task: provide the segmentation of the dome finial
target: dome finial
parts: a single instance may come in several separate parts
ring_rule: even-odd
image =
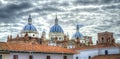
[[[79,32],[79,25],[77,24],[76,28],[76,32]]]
[[[28,24],[32,24],[32,19],[30,13],[28,19]]]
[[[56,14],[55,24],[58,24],[57,13]]]

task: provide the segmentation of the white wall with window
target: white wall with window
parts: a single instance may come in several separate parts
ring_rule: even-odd
[[[67,59],[73,59],[73,55],[68,55],[64,54],[66,55],[62,54],[49,54],[37,53],[29,54],[31,53],[10,53],[10,59],[14,59],[13,55],[14,57],[14,55],[18,55],[18,59],[29,59],[32,54],[32,58],[35,59],[47,59],[47,56],[50,56],[50,59],[63,59],[65,55]]]
[[[91,49],[81,50],[76,50],[80,53],[79,54],[75,54],[73,58],[76,59],[89,59],[89,57],[93,57],[99,55],[112,54],[119,54],[119,48],[117,47],[111,47],[107,48],[102,48],[98,49],[98,48]]]
[[[8,54],[1,54],[0,57],[0,59],[10,59],[10,55]]]

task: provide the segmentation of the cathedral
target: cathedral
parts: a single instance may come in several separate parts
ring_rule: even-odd
[[[90,36],[84,36],[79,30],[80,27],[77,23],[76,27],[76,31],[72,37],[71,39],[70,39],[68,34],[65,34],[63,29],[60,25],[59,23],[59,19],[57,18],[57,14],[54,20],[54,23],[49,30],[49,38],[46,38],[46,34],[45,30],[42,31],[42,35],[40,37],[39,34],[38,29],[36,28],[32,22],[32,17],[30,14],[28,18],[28,23],[24,26],[20,33],[21,34],[16,35],[16,37],[11,36],[13,35],[8,35],[7,40],[7,42],[0,42],[0,59],[102,59],[99,57],[103,56],[107,58],[105,59],[109,59],[105,56],[111,55],[109,56],[120,56],[120,44],[115,43],[115,39],[112,32],[104,31],[106,32],[101,32],[97,34],[98,40],[97,38],[96,43],[97,44],[93,45],[92,37]],[[114,59],[120,58],[120,57],[111,57]]]
[[[65,34],[64,35],[64,31],[60,25],[58,21],[59,21],[57,17],[57,14],[54,21],[55,22],[54,24],[50,29],[49,35],[49,39],[46,38],[46,33],[47,32],[43,31],[41,36],[40,37],[39,39],[38,35],[39,37],[38,32],[36,28],[32,23],[32,19],[31,15],[29,15],[28,20],[28,24],[24,26],[24,27],[21,31],[20,35],[17,35],[16,38],[12,38],[12,35],[8,36],[7,42],[15,42],[26,43],[24,42],[38,44],[43,45],[58,46],[65,48],[69,48],[67,49],[72,48],[83,46],[89,46],[93,45],[92,38],[93,37],[88,36],[84,36],[80,33],[79,29],[79,25],[77,23],[76,27],[76,31],[72,37],[72,39],[69,39],[69,36]]]

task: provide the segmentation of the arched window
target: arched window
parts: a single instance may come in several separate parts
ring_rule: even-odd
[[[112,39],[112,43],[114,43],[114,39]]]
[[[77,55],[76,59],[79,59]]]
[[[33,38],[35,35],[36,34],[33,34]]]
[[[104,38],[102,36],[102,43],[104,43]]]
[[[108,39],[109,41],[107,42],[111,43],[110,36]]]
[[[97,40],[97,45],[99,43]]]
[[[61,40],[61,37],[59,37],[59,40]]]
[[[108,38],[107,40],[108,44],[110,41]]]

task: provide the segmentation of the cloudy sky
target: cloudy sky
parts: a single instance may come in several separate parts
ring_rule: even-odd
[[[119,41],[120,43],[120,0],[11,0],[0,0],[0,41],[6,41],[6,38],[7,36],[12,34],[14,38],[17,35],[15,34],[19,34],[20,32],[27,23],[27,19],[29,14],[33,15],[32,16],[34,26],[36,27],[39,32],[39,36],[40,35],[44,28],[47,34],[48,33],[49,33],[50,28],[53,24],[54,26],[54,21],[56,13],[57,13],[59,21],[59,23],[63,29],[66,34],[68,31],[70,38],[75,33],[76,29],[76,24],[78,24],[82,25],[80,29],[80,31],[83,35],[92,36],[94,42],[97,38],[97,34],[98,32],[102,32],[107,31],[114,32],[114,36],[118,43]]]

